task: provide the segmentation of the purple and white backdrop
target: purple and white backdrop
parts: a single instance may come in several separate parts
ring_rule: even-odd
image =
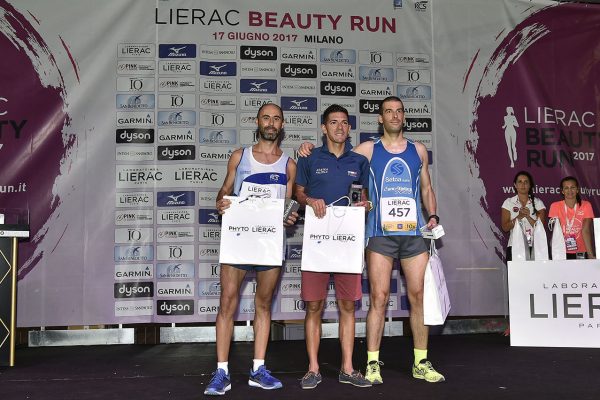
[[[534,174],[537,194],[547,206],[560,198],[557,186],[563,175],[578,176],[583,197],[591,201],[597,215],[600,211],[599,144],[600,78],[599,5],[559,4],[551,1],[385,0],[353,4],[349,9],[345,1],[258,1],[209,0],[195,3],[179,0],[139,1],[0,0],[0,208],[26,208],[30,212],[32,239],[21,246],[18,293],[18,326],[86,325],[118,323],[214,321],[218,307],[218,273],[219,225],[213,202],[224,177],[227,160],[234,148],[252,144],[255,112],[266,101],[282,104],[286,117],[286,136],[281,145],[291,156],[302,141],[320,142],[320,112],[334,102],[350,109],[353,144],[378,135],[377,101],[390,94],[403,98],[407,112],[406,136],[423,142],[431,152],[431,171],[446,236],[438,242],[453,305],[451,315],[498,315],[506,313],[505,269],[502,257],[507,237],[499,230],[501,201],[513,195],[512,180],[515,172],[524,168]],[[288,232],[287,260],[273,307],[273,319],[302,319],[304,314],[299,295],[302,225]],[[396,270],[388,316],[407,316],[404,283]],[[238,320],[252,319],[254,280],[251,275],[245,282]],[[364,316],[368,307],[368,283],[365,275],[363,301],[357,303],[357,316]],[[336,318],[333,291],[328,298],[325,318]]]

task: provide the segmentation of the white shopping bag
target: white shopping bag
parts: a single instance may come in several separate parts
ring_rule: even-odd
[[[316,217],[311,207],[306,207],[301,267],[301,271],[353,273],[362,273],[364,257],[365,207],[328,206],[324,217],[320,219]]]
[[[549,259],[548,245],[546,232],[542,223],[540,220],[537,220],[534,226],[532,235],[533,251],[533,259],[536,261],[548,261]]]
[[[283,221],[284,199],[261,198],[249,197],[245,198],[226,196],[225,198],[231,200],[231,206],[225,212],[222,217],[220,252],[219,262],[226,264],[240,264],[281,266],[283,257],[284,230]]]
[[[560,222],[558,218],[552,218],[549,225],[551,232],[552,230],[551,245],[551,252],[552,260],[566,260],[566,246],[563,231]]]
[[[512,231],[512,241],[511,245],[512,253],[512,261],[527,261],[531,259],[530,251],[528,241],[522,226],[522,224],[518,219],[513,226]]]
[[[442,265],[441,261],[438,255],[434,240],[432,240],[431,244],[429,260],[425,270],[424,283],[423,305],[424,315],[424,325],[443,325],[450,310],[451,306]]]

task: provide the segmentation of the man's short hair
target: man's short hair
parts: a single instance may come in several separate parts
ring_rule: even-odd
[[[395,96],[388,96],[381,101],[379,108],[379,115],[383,115],[383,105],[385,102],[392,101],[396,101],[400,102],[404,106],[403,102],[399,97]]]
[[[283,112],[282,108],[278,105],[274,103],[265,103],[258,109],[257,113],[256,118],[259,118],[261,111],[267,106],[274,106],[279,109],[280,114],[281,112],[281,116],[283,119]]]
[[[333,113],[337,112],[341,112],[345,114],[347,119],[349,119],[349,115],[348,110],[344,107],[340,105],[336,104],[333,104],[328,107],[327,107],[323,113],[323,123],[326,123],[330,114]]]

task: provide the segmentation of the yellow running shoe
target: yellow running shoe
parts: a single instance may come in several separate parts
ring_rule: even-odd
[[[413,364],[412,369],[412,373],[414,378],[427,380],[425,381],[435,383],[445,381],[444,376],[435,370],[432,365],[431,362],[426,359],[422,359],[418,365]]]
[[[383,362],[374,360],[368,363],[366,370],[365,379],[369,381],[372,385],[382,384],[383,382],[380,371],[380,365],[383,365]]]

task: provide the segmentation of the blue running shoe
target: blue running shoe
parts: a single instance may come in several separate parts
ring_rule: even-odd
[[[231,389],[230,375],[225,373],[224,369],[218,368],[212,375],[212,377],[204,392],[205,395],[223,395]]]
[[[282,388],[282,383],[276,378],[270,375],[270,371],[266,369],[264,365],[260,366],[256,372],[250,371],[250,376],[248,382],[249,386],[255,387],[259,387],[263,389],[269,390]]]

